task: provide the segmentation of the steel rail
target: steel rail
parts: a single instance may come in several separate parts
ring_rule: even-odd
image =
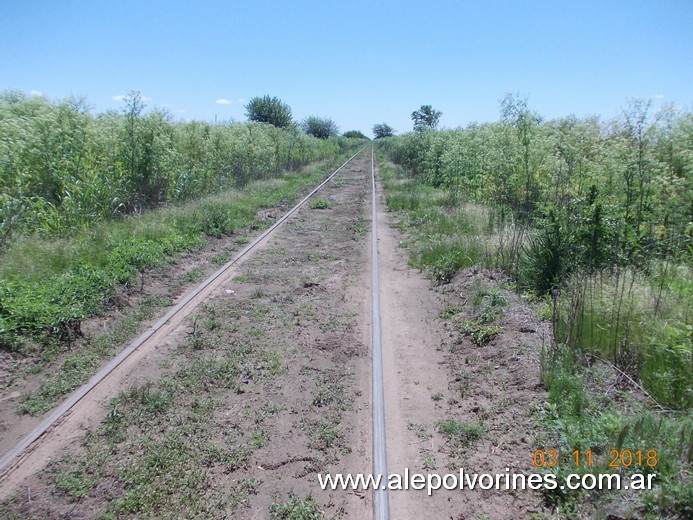
[[[388,476],[387,471],[387,460],[384,403],[383,371],[382,364],[381,327],[379,290],[378,251],[377,222],[377,205],[375,175],[374,148],[371,147],[371,170],[372,198],[371,264],[372,276],[371,288],[372,298],[372,389],[373,411],[373,470],[375,477],[380,476],[381,480],[380,487],[374,489],[374,520],[389,520],[389,496],[386,484]]]
[[[46,416],[39,424],[21,438],[13,447],[0,457],[0,482],[22,462],[18,459],[26,450],[36,442],[59,420],[124,361],[161,329],[175,316],[187,308],[191,301],[218,279],[228,270],[251,251],[306,203],[308,199],[321,189],[341,170],[369,145],[364,145],[353,155],[269,228],[256,238],[235,256],[189,293],[163,316],[95,374],[89,381],[77,389],[57,407]]]

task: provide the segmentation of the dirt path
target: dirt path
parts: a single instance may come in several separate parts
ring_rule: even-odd
[[[411,472],[423,473],[436,470],[428,457],[433,457],[443,442],[435,428],[435,423],[440,417],[440,407],[431,397],[445,390],[448,377],[441,345],[443,331],[440,323],[436,321],[442,305],[440,297],[429,289],[430,283],[418,272],[407,267],[407,252],[400,247],[400,232],[393,226],[384,204],[384,194],[378,190],[378,211],[381,306],[387,440],[389,473],[404,474],[406,468]],[[439,496],[427,497],[423,491],[390,491],[391,518],[450,518],[455,509],[455,502]],[[415,435],[423,428],[427,433],[425,440]]]

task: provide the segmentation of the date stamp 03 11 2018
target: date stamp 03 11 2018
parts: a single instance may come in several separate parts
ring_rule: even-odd
[[[645,468],[654,468],[658,465],[657,451],[653,449],[646,450],[614,449],[610,450],[608,456],[600,462],[590,449],[584,450],[573,450],[568,456],[564,456],[556,449],[538,449],[533,452],[533,465],[538,468],[551,468],[558,466],[573,467],[577,468],[582,467],[628,468],[632,467]]]

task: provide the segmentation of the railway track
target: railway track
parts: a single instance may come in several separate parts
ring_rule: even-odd
[[[343,515],[353,518],[449,518],[515,510],[517,497],[496,496],[489,507],[482,492],[444,495],[387,491],[390,476],[408,475],[410,470],[427,472],[458,461],[456,452],[446,450],[449,440],[438,426],[444,420],[476,424],[477,412],[461,402],[448,383],[450,364],[489,380],[475,395],[488,399],[515,376],[515,368],[503,372],[500,362],[492,374],[485,369],[497,355],[492,351],[468,350],[478,369],[443,349],[449,335],[436,319],[446,300],[429,290],[429,282],[406,267],[406,252],[384,203],[385,193],[377,181],[374,148],[367,144],[236,256],[188,294],[0,458],[0,517],[89,517],[99,511],[124,511],[123,516],[175,517],[188,511],[213,517],[262,518],[275,509]],[[483,468],[507,463],[513,446],[524,442],[532,424],[526,419],[518,434],[508,433],[507,450],[496,453],[495,439],[481,439],[474,464]],[[338,473],[379,477],[383,490],[319,488],[316,476]],[[130,392],[151,388],[168,399],[153,415]],[[123,403],[117,441],[111,439],[104,410],[119,405]],[[57,485],[60,475],[88,476],[78,495]],[[517,359],[527,340],[524,331],[504,350]],[[536,511],[537,497],[525,496],[522,511]],[[542,402],[534,386],[525,390],[527,402]],[[299,212],[323,188],[320,202]],[[143,464],[152,457],[157,466],[151,470]],[[514,407],[488,409],[510,414]],[[504,424],[516,426],[515,415]],[[370,237],[367,241],[370,199]]]
[[[103,367],[84,385],[76,390],[0,458],[0,497],[5,498],[27,477],[42,467],[70,442],[78,438],[84,430],[84,424],[94,424],[94,403],[107,403],[127,381],[129,371],[160,345],[171,339],[187,317],[231,279],[241,261],[248,258],[273,236],[277,230],[360,154],[366,153],[367,145],[361,148],[268,229],[250,243],[227,263],[187,294],[170,310]],[[370,146],[371,233],[370,262],[371,276],[371,347],[370,369],[372,418],[362,427],[365,435],[370,428],[372,436],[372,473],[387,478],[387,459],[385,417],[385,393],[383,379],[383,361],[381,339],[380,296],[378,262],[377,198],[374,149]],[[372,514],[376,520],[386,520],[390,518],[389,498],[387,489],[375,489],[372,496]],[[362,166],[357,166],[367,180],[366,157],[360,157]]]
[[[371,195],[372,217],[371,242],[371,261],[372,279],[371,283],[372,309],[372,376],[373,422],[373,473],[387,479],[387,459],[384,394],[381,336],[380,300],[378,258],[377,209],[374,151],[371,147]],[[374,494],[374,519],[379,520],[389,520],[389,498],[387,489],[375,489]]]
[[[26,459],[35,452],[51,429],[68,415],[124,363],[131,360],[136,353],[140,355],[156,346],[186,317],[216,289],[228,279],[230,270],[243,259],[251,255],[256,248],[271,236],[314,195],[318,192],[369,145],[361,148],[270,227],[250,243],[208,278],[191,291],[164,315],[102,368],[86,383],[71,394],[59,405],[45,416],[42,421],[20,439],[16,444],[0,457],[0,482],[3,486],[2,496],[6,495],[10,486],[6,486],[10,477],[16,482],[21,478],[20,471]]]

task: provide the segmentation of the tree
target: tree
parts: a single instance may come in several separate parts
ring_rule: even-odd
[[[292,126],[292,111],[288,104],[284,103],[279,98],[266,95],[262,97],[254,97],[245,105],[246,115],[249,121],[268,123],[280,128],[286,128]]]
[[[344,133],[343,132],[343,136],[349,138],[367,139],[369,138],[360,131],[356,130],[351,130]]]
[[[373,133],[376,139],[378,139],[392,136],[395,134],[395,130],[386,123],[380,123],[373,126]]]
[[[442,116],[442,112],[436,110],[430,105],[422,105],[419,110],[412,112],[411,117],[414,122],[414,131],[434,130],[437,126],[441,116]]]
[[[306,134],[323,139],[338,135],[339,129],[337,125],[332,119],[326,117],[310,116],[302,120],[301,128]]]

